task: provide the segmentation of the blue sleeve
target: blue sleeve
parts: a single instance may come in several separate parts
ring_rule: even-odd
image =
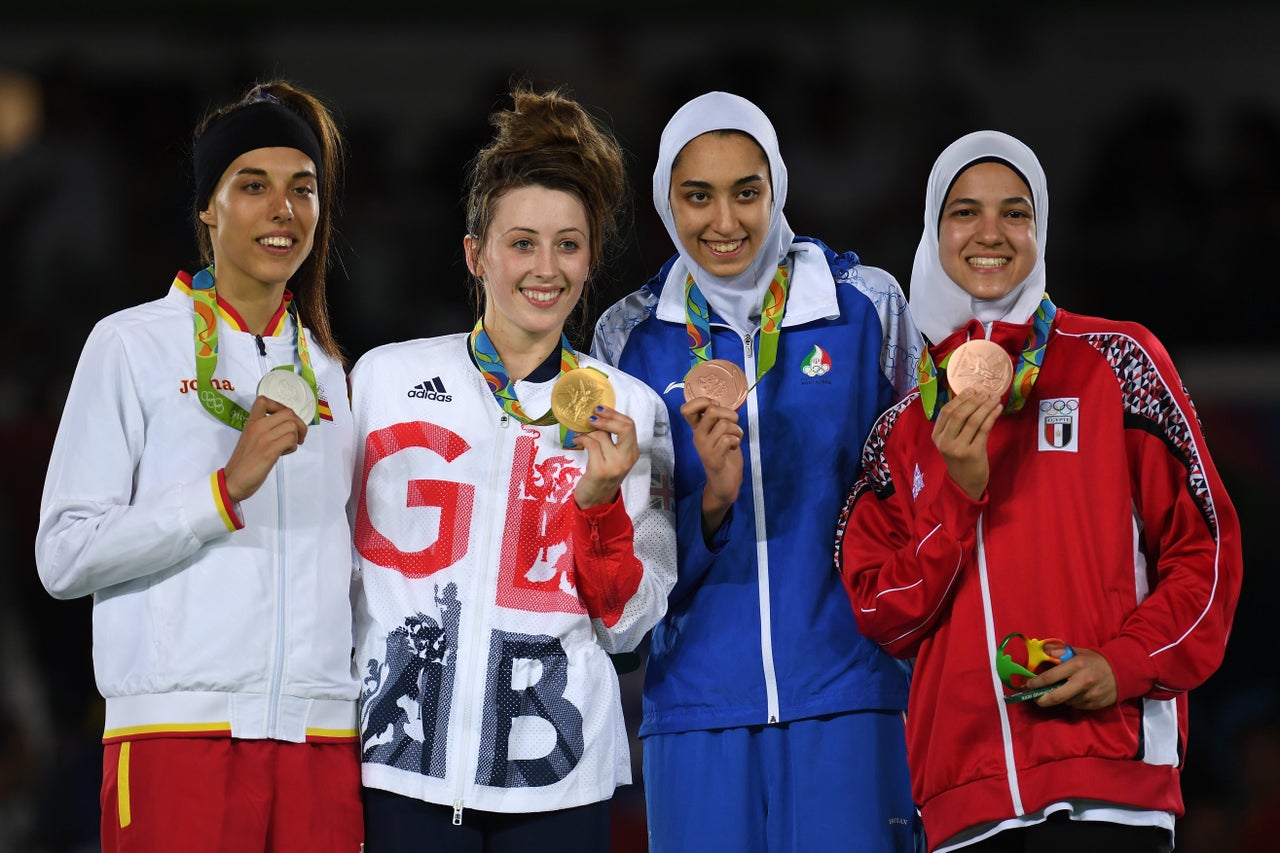
[[[681,601],[702,584],[716,559],[732,538],[736,506],[731,506],[724,520],[708,543],[702,534],[701,504],[704,482],[682,499],[677,500],[676,506],[679,555],[679,568],[676,584],[669,598],[673,602]]]

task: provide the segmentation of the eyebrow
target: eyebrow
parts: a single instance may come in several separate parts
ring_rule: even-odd
[[[265,169],[253,167],[246,167],[237,171],[235,175],[244,175],[267,176],[269,172]],[[292,179],[309,178],[315,178],[316,174],[310,170],[302,170],[292,174]]]
[[[500,233],[504,236],[514,233],[519,233],[535,235],[539,235],[541,233],[533,228],[526,226],[513,226]],[[572,233],[576,233],[585,236],[586,232],[575,226],[560,229],[554,233],[558,235]]]
[[[1034,209],[1034,205],[1029,198],[1022,196],[1017,196],[1004,199],[999,203],[1002,205],[1023,204]],[[979,200],[972,198],[957,198],[947,204],[944,209],[949,209],[958,205],[982,205]]]
[[[680,187],[703,189],[711,189],[713,185],[709,182],[695,179],[692,179],[681,182]],[[764,181],[763,175],[754,174],[740,178],[733,182],[732,187],[738,187],[752,183]]]

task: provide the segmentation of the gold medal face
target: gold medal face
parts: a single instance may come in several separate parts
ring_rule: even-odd
[[[317,413],[317,403],[316,396],[303,378],[291,369],[273,369],[263,376],[258,385],[256,393],[286,406],[295,412],[304,423],[311,423]]]
[[[606,376],[598,370],[590,368],[576,368],[562,374],[553,388],[551,398],[551,408],[558,422],[574,432],[583,433],[594,430],[589,418],[595,413],[597,406],[614,407],[616,401],[614,389]]]
[[[1010,385],[1013,377],[1013,367],[1011,358],[997,343],[983,339],[969,341],[959,346],[948,359],[946,370],[946,378],[953,395],[958,395],[964,390],[971,387],[999,396],[1003,395]]]
[[[712,359],[695,365],[684,378],[684,395],[687,402],[699,397],[708,397],[714,400],[717,405],[736,410],[745,401],[749,388],[746,377],[741,368],[732,362],[720,359]]]

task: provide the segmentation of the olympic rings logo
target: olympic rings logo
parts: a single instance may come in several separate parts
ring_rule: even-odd
[[[221,414],[225,407],[222,399],[221,399],[211,391],[207,390],[201,392],[201,398],[204,405],[216,413]]]
[[[1051,413],[1062,414],[1069,412],[1075,412],[1079,407],[1079,401],[1076,399],[1054,399],[1040,402],[1040,412],[1047,414]]]

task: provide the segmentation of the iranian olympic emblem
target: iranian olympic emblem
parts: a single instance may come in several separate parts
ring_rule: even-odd
[[[1038,450],[1045,451],[1078,452],[1079,416],[1079,398],[1056,398],[1040,401],[1039,408]]]

